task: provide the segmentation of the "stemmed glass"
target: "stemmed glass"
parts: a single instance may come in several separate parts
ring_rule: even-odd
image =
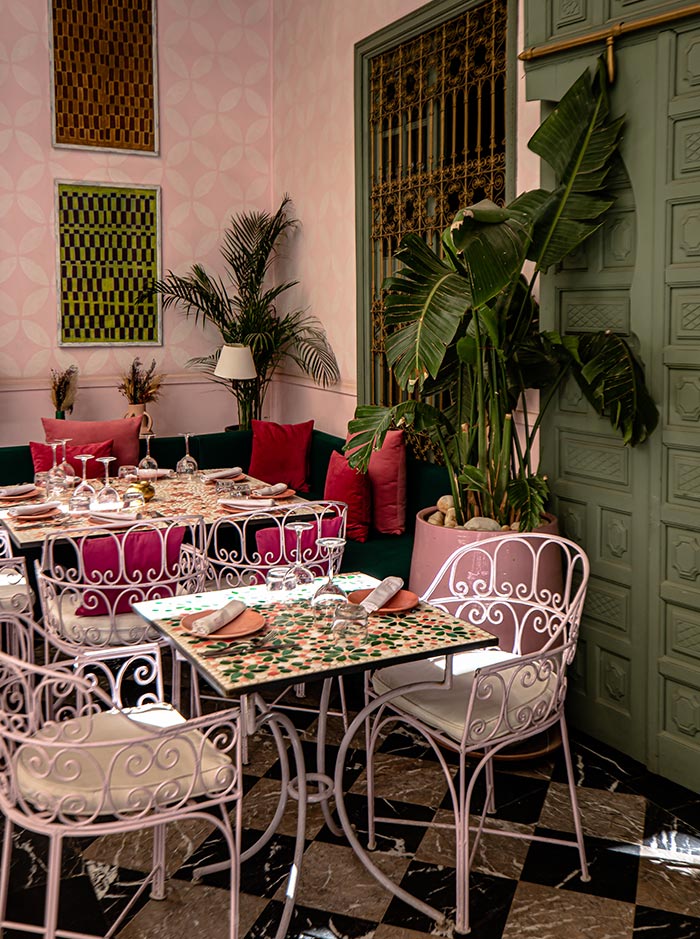
[[[153,471],[157,471],[158,467],[157,461],[150,455],[150,446],[151,440],[154,434],[148,434],[145,436],[147,453],[139,462],[138,467],[140,470]]]
[[[109,473],[109,464],[117,458],[113,456],[96,458],[100,462],[104,465],[105,477],[104,487],[96,494],[95,502],[102,508],[117,508],[121,506],[119,494],[115,487],[110,484]]]
[[[59,441],[50,442],[53,454],[53,464],[47,476],[47,495],[58,498],[62,495],[66,487],[66,475],[64,469],[57,463],[57,448],[59,445]]]
[[[62,445],[62,461],[58,464],[58,468],[63,470],[65,477],[66,488],[74,485],[76,481],[74,467],[67,461],[67,444],[73,438],[62,438],[57,442]]]
[[[313,607],[334,604],[347,600],[347,594],[333,581],[335,559],[340,553],[345,544],[345,539],[340,537],[322,537],[317,540],[318,545],[328,551],[328,569],[327,580],[319,586],[310,600]]]
[[[191,435],[190,433],[183,433],[179,435],[185,437],[185,455],[176,463],[176,473],[179,475],[194,475],[198,470],[198,465],[195,459],[189,454],[189,439]]]
[[[303,532],[315,528],[314,523],[300,521],[296,522],[288,523],[286,527],[295,532],[296,537],[295,562],[291,565],[290,570],[296,581],[297,585],[303,585],[312,583],[315,578],[313,572],[302,563],[302,538]]]
[[[76,511],[81,511],[89,509],[95,493],[93,486],[87,482],[86,467],[89,460],[95,457],[91,454],[78,454],[77,457],[83,464],[82,471],[82,482],[77,486],[72,495],[70,501],[70,509]]]

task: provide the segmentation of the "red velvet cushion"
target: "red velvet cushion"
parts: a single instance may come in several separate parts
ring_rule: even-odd
[[[116,467],[125,464],[137,464],[139,460],[139,435],[142,417],[138,415],[133,417],[106,421],[79,421],[42,418],[46,441],[50,443],[59,439],[70,437],[73,445],[103,441],[109,439],[113,439],[113,454],[116,458]]]
[[[367,542],[371,518],[371,490],[369,476],[352,468],[343,454],[333,450],[329,463],[325,482],[324,499],[342,501],[348,505],[346,532],[348,538],[360,542]]]
[[[386,534],[401,534],[405,532],[406,524],[406,456],[403,430],[388,431],[380,450],[371,452],[368,473],[371,489],[374,527],[378,532]]]
[[[78,476],[82,478],[83,469],[81,461],[77,459],[77,454],[92,454],[95,459],[87,461],[86,468],[86,474],[88,478],[104,477],[104,464],[97,462],[97,457],[107,457],[113,455],[113,440],[107,440],[96,443],[86,443],[76,446],[69,443],[66,447],[66,458]],[[30,449],[35,473],[47,471],[53,467],[53,451],[49,444],[30,441]],[[62,458],[62,449],[60,445],[57,449],[57,458],[60,462]],[[110,469],[115,465],[110,464]]]
[[[266,565],[273,566],[282,560],[280,536],[280,529],[276,526],[261,529],[256,532],[256,546],[262,560]],[[322,519],[321,524],[322,537],[337,537],[342,521],[340,516]],[[318,535],[318,523],[313,522],[312,527],[302,532],[301,542],[302,554],[315,546]],[[285,527],[284,531],[286,560],[296,560],[296,532]],[[327,562],[324,554],[323,560],[311,562],[312,570],[316,570],[320,573],[327,571]]]
[[[113,612],[117,614],[131,612],[131,602],[174,595],[174,585],[158,586],[159,578],[171,580],[177,573],[181,547],[185,532],[185,526],[170,528],[165,537],[165,567],[163,563],[163,536],[157,531],[132,531],[111,536],[85,539],[82,548],[85,583],[94,582],[98,589],[85,591],[82,604],[76,609],[76,614],[82,616],[93,616],[110,614],[107,604],[116,605]],[[126,539],[123,550],[126,577],[120,579],[119,543]],[[133,591],[128,589],[129,582],[133,582],[139,571],[144,574]]]
[[[294,490],[304,492],[309,490],[309,462],[311,439],[314,424],[313,420],[297,424],[279,424],[272,422],[252,420],[253,439],[249,475],[255,478],[271,484],[284,482]]]

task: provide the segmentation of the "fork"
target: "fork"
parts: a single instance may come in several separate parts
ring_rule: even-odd
[[[206,658],[219,656],[232,653],[235,651],[244,651],[261,648],[278,636],[278,631],[272,630],[261,636],[255,637],[248,639],[244,639],[229,643],[224,647],[212,649],[202,653],[202,657]]]

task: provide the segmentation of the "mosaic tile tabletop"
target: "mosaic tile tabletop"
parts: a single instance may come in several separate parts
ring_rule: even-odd
[[[399,614],[372,614],[369,618],[369,635],[354,645],[336,645],[331,632],[332,614],[326,609],[314,609],[310,603],[311,595],[324,578],[318,578],[314,584],[299,588],[289,603],[270,602],[265,586],[252,586],[136,603],[134,609],[170,639],[221,694],[231,695],[273,684],[286,684],[379,665],[491,645],[495,640],[491,634],[428,604],[420,603],[412,610]],[[276,634],[257,651],[250,649],[214,658],[203,657],[204,652],[226,647],[229,640],[195,636],[185,630],[180,621],[184,614],[219,608],[235,597],[264,615],[266,628]],[[346,592],[375,586],[379,581],[365,574],[338,574],[335,579]]]

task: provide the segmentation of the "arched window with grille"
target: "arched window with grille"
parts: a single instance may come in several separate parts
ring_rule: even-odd
[[[515,0],[453,0],[425,7],[356,45],[356,106],[358,313],[358,398],[360,403],[395,404],[402,395],[388,370],[384,353],[385,331],[382,282],[394,269],[394,255],[404,235],[414,231],[436,247],[443,231],[459,208],[488,198],[500,204],[506,202],[510,170],[510,141],[515,97],[511,86],[509,62],[514,62]]]

